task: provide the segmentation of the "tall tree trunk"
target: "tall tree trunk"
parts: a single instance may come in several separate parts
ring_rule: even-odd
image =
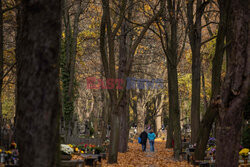
[[[172,112],[172,123],[173,129],[174,151],[174,155],[175,159],[179,159],[179,155],[181,151],[181,138],[180,119],[180,111],[179,107],[178,88],[177,70],[177,66],[171,65],[169,62],[168,64],[168,78],[169,96],[169,112]],[[172,140],[171,141],[172,143]]]
[[[128,149],[128,143],[129,121],[129,106],[127,101],[128,97],[127,92],[125,96],[123,96],[127,99],[126,100],[122,100],[120,105],[119,106],[120,109],[119,110],[121,111],[120,116],[120,135],[119,150],[117,151],[122,152],[123,152],[123,153],[127,151]]]
[[[119,148],[119,152],[126,152],[128,147],[128,141],[129,121],[129,108],[128,99],[129,95],[127,91],[127,90],[124,92],[125,94],[122,98],[118,108],[120,115],[120,137]],[[128,54],[128,48],[127,29],[128,25],[127,21],[123,21],[121,28],[120,42],[119,57],[119,61],[118,78],[120,79],[124,79],[126,74],[126,70]],[[120,92],[121,94],[123,90],[120,90]]]
[[[198,130],[200,122],[200,85],[201,87],[200,80],[200,69],[201,65],[200,52],[200,47],[196,45],[194,49],[192,51],[192,92],[191,111],[191,143],[195,143],[198,134]]]
[[[130,90],[130,95],[131,93],[130,98],[130,106],[133,111],[133,122],[135,126],[136,124],[136,128],[138,124],[138,118],[137,105],[137,101],[133,99],[132,99],[136,94],[135,90]]]
[[[169,123],[167,143],[167,147],[168,147],[172,145],[172,141],[174,141],[173,145],[174,151],[174,158],[179,161],[179,157],[181,150],[181,138],[180,117],[179,97],[178,86],[178,74],[177,70],[178,62],[178,37],[177,39],[178,33],[178,13],[181,12],[180,9],[180,5],[179,1],[176,5],[175,1],[167,1],[169,16],[170,14],[170,26],[171,34],[166,36],[165,41],[166,46],[167,50],[165,52],[167,60],[168,78],[168,83],[169,105]],[[165,18],[165,25],[164,29],[166,34],[168,34],[167,23]]]
[[[155,117],[156,131],[157,133],[160,132],[161,128],[162,128],[163,116],[163,110],[164,104],[165,94],[163,93],[161,94],[159,94],[158,97],[155,98],[157,98],[155,107],[156,109],[156,119]]]
[[[107,129],[109,117],[109,113],[110,105],[108,96],[108,92],[106,90],[102,89],[101,92],[102,99],[103,103],[102,112],[102,132],[101,137],[103,142],[105,141],[107,133]]]
[[[74,18],[73,23],[72,25],[71,20],[69,9],[67,2],[70,2],[66,0],[64,0],[65,2],[65,6],[63,11],[64,15],[65,35],[63,51],[62,57],[61,58],[62,77],[61,79],[63,83],[63,110],[64,118],[66,129],[66,134],[67,134],[71,135],[74,128],[74,107],[75,93],[74,89],[75,73],[75,66],[77,50],[77,37],[79,32],[78,28],[79,19],[81,12],[81,0],[77,0],[76,2],[77,8],[74,14]]]
[[[57,0],[53,1],[48,0],[32,1],[27,1],[23,0],[21,3],[21,23],[19,26],[20,29],[17,40],[17,48],[16,52],[17,58],[17,105],[16,109],[17,117],[17,138],[20,155],[19,165],[23,167],[55,167],[59,166],[59,123],[60,113],[59,90],[59,61],[61,29],[61,1]]]
[[[203,112],[206,113],[207,111],[208,104],[207,99],[206,91],[205,82],[205,77],[203,69],[201,72],[202,78],[202,84],[203,96],[203,100],[204,106],[203,104],[204,109]]]
[[[70,75],[69,90],[68,94],[69,94],[71,102],[72,100],[73,102],[74,94],[74,90],[75,72],[76,55],[77,53],[77,39],[79,31],[79,25],[78,27],[81,11],[81,0],[77,0],[77,7],[76,12],[74,16],[73,32],[72,39],[70,39],[72,43],[71,46],[71,53],[72,51],[70,58]]]
[[[157,133],[161,130],[162,126],[162,107],[161,110],[160,108],[156,114],[155,122],[156,126],[156,131]]]
[[[0,1],[0,127],[4,127],[2,126],[3,124],[2,120],[3,122],[2,107],[2,94],[3,78],[3,60],[4,62],[3,55],[3,48],[4,50],[3,43],[3,18],[2,1]],[[0,128],[0,145],[2,145],[2,128]]]
[[[231,44],[232,48],[229,56],[228,67],[228,71],[227,71],[221,94],[221,98],[219,101],[219,117],[217,127],[217,136],[216,159],[216,166],[224,166],[237,167],[239,158],[238,151],[236,151],[240,149],[240,139],[243,114],[247,101],[250,82],[250,36],[249,32],[250,20],[249,5],[248,1],[235,0],[231,1],[232,13],[232,39]]]
[[[218,101],[217,100],[219,94],[220,96],[221,80],[221,74],[223,59],[224,50],[225,46],[224,41],[227,30],[229,20],[228,19],[228,15],[230,7],[230,1],[223,1],[225,2],[219,1],[220,9],[220,20],[218,32],[216,42],[215,54],[212,63],[212,89],[211,94],[210,104],[207,111],[204,116],[200,126],[197,141],[197,148],[195,151],[195,159],[200,160],[204,159],[205,155],[206,146],[209,138],[210,133],[216,118],[218,116],[217,105]]]
[[[169,117],[168,121],[167,130],[167,135],[166,148],[173,148],[173,143],[172,145],[173,139],[173,111],[172,106],[173,105],[169,105]],[[170,104],[170,96],[169,98],[169,104]]]
[[[188,0],[187,7],[187,15],[189,30],[189,39],[192,52],[192,90],[191,111],[191,143],[195,143],[198,134],[198,130],[200,122],[200,89],[201,85],[200,81],[201,61],[200,51],[201,47],[201,19],[205,6],[202,9],[202,2],[201,0],[197,0],[196,8],[195,23],[194,20],[194,10],[193,12],[194,5],[194,1],[192,0]]]
[[[116,163],[117,161],[117,156],[119,145],[120,129],[120,113],[117,112],[118,110],[114,104],[115,103],[111,103],[113,104],[112,108],[112,112],[111,127],[110,145],[108,160],[109,163]]]

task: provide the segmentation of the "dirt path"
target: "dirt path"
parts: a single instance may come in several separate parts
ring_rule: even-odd
[[[118,164],[111,165],[107,165],[107,161],[102,161],[102,166],[107,167],[192,167],[192,165],[191,165],[186,162],[178,162],[174,161],[173,156],[173,151],[170,149],[165,149],[165,141],[156,141],[155,144],[155,152],[150,152],[150,147],[148,142],[147,145],[147,151],[142,153],[141,149],[141,145],[136,142],[134,143],[129,143],[129,151],[126,153],[119,153],[118,158]]]

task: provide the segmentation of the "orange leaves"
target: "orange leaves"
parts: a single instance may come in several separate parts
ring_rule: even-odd
[[[155,151],[154,153],[148,152],[142,152],[141,149],[141,145],[139,144],[135,141],[135,143],[129,143],[129,151],[126,153],[119,153],[118,156],[118,164],[116,164],[108,165],[106,160],[101,163],[105,167],[188,167],[193,165],[189,165],[186,161],[180,162],[176,162],[173,158],[173,153],[172,149],[165,149],[165,141],[157,139],[155,143]],[[149,145],[147,142],[147,150],[149,150]]]

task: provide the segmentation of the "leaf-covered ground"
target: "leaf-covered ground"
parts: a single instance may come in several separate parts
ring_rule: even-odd
[[[157,140],[156,139],[155,146],[155,153],[149,152],[149,143],[147,143],[147,152],[142,152],[141,149],[141,145],[134,141],[134,143],[129,143],[129,151],[126,153],[119,153],[118,158],[118,164],[109,165],[107,164],[107,160],[102,161],[102,166],[107,167],[192,167],[192,165],[187,163],[186,161],[178,162],[176,162],[173,158],[173,153],[172,149],[165,149],[165,141]]]

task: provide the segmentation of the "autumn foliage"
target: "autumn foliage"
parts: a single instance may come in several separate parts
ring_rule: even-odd
[[[187,163],[187,161],[175,161],[173,158],[173,150],[171,149],[166,149],[165,146],[165,141],[156,140],[155,144],[155,152],[153,153],[146,151],[148,152],[142,152],[141,149],[141,145],[139,144],[135,141],[133,143],[129,143],[129,148],[128,152],[124,153],[119,153],[118,156],[118,163],[116,164],[108,165],[106,160],[102,161],[102,166],[107,167],[188,167],[193,165]],[[147,150],[149,150],[149,145],[147,142]]]

